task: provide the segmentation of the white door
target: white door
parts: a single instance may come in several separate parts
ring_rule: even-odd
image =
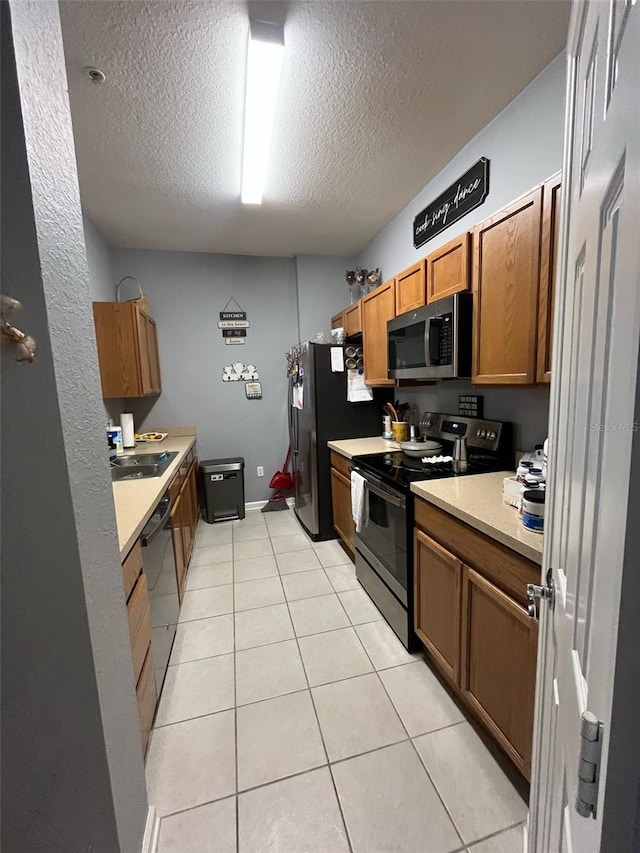
[[[628,492],[633,441],[638,441],[634,419],[640,326],[640,4],[633,0],[596,0],[573,3],[569,37],[560,275],[556,305],[550,431],[550,494],[542,575],[550,569],[555,587],[555,605],[541,604],[541,632],[528,850],[537,853],[591,853],[611,849],[602,835],[603,816],[625,541],[627,533]],[[596,772],[598,786],[578,785],[578,773],[587,779],[592,767],[579,764],[582,714],[588,710],[600,723],[601,759]],[[595,809],[587,803],[597,786]]]

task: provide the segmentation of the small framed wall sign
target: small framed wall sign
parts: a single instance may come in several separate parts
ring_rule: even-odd
[[[245,391],[247,399],[261,399],[262,395],[261,382],[247,382],[245,385]]]

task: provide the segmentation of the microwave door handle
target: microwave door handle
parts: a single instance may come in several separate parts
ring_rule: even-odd
[[[428,318],[426,321],[425,348],[425,367],[432,367],[431,356],[431,322],[432,318]]]
[[[440,335],[442,324],[441,318],[431,317],[427,322],[426,349],[427,347],[427,366],[438,366],[439,361],[440,343]]]

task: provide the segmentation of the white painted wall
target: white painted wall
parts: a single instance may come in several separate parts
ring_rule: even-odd
[[[530,85],[462,150],[392,221],[359,255],[357,262],[363,268],[382,266],[384,279],[388,279],[463,231],[471,228],[516,198],[561,169],[564,127],[565,58],[563,53],[555,59]],[[549,393],[547,388],[473,388],[469,382],[440,382],[435,386],[399,391],[398,396],[409,401],[421,411],[457,412],[457,394],[477,393],[485,396],[485,416],[514,422],[516,447],[526,449],[543,440],[547,433]],[[418,249],[413,248],[412,227],[414,217],[482,156],[490,159],[490,192],[484,203]]]

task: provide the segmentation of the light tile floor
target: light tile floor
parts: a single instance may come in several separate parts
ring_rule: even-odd
[[[420,656],[407,653],[358,583],[353,565],[338,542],[311,543],[291,511],[268,514],[251,511],[245,520],[215,525],[200,524],[185,599],[147,759],[148,795],[162,817],[158,853],[446,853],[450,851],[520,853],[526,805],[488,750]]]

